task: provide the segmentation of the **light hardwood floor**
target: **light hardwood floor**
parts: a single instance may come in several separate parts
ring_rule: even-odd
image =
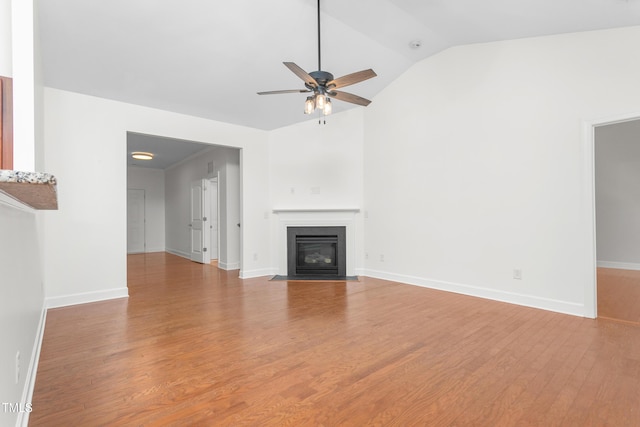
[[[360,278],[359,282],[275,282],[265,278],[240,280],[236,274],[162,253],[128,256],[130,298],[49,310],[31,412],[30,426],[182,426],[186,425],[317,426],[640,426],[640,327],[626,323],[586,319],[369,278]]]
[[[598,299],[598,317],[640,325],[640,271],[627,270],[604,268],[598,268],[597,273]]]

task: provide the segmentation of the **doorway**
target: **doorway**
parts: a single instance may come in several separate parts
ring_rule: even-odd
[[[597,305],[598,317],[625,322],[640,324],[640,220],[640,188],[637,184],[640,180],[640,120],[628,120],[599,126],[594,129],[594,195],[595,205]]]
[[[192,182],[197,180],[206,181],[207,191],[207,224],[203,232],[206,241],[207,254],[212,259],[217,259],[221,269],[232,270],[241,268],[241,235],[239,226],[241,215],[241,200],[242,196],[240,156],[242,152],[239,148],[207,144],[152,135],[129,132],[127,136],[127,152],[140,151],[152,152],[156,155],[152,160],[142,163],[128,160],[128,188],[144,188],[148,190],[146,205],[148,220],[152,219],[154,223],[146,226],[147,251],[164,251],[190,259],[191,242],[190,231],[190,187]],[[215,196],[209,197],[213,191]],[[162,215],[154,214],[162,211]]]

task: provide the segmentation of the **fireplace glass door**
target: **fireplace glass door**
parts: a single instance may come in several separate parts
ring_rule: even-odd
[[[337,274],[337,262],[336,258],[337,250],[337,236],[299,236],[296,240],[297,249],[296,253],[297,257],[296,261],[298,274],[305,274],[330,273]]]

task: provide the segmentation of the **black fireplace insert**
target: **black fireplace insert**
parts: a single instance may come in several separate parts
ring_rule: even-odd
[[[287,227],[287,254],[288,276],[336,277],[342,277],[346,275],[346,227],[319,226],[311,227]]]

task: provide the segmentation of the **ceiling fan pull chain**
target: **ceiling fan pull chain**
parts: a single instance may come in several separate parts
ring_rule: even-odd
[[[318,112],[318,125],[326,125],[326,114],[325,116],[322,110],[317,110]]]

